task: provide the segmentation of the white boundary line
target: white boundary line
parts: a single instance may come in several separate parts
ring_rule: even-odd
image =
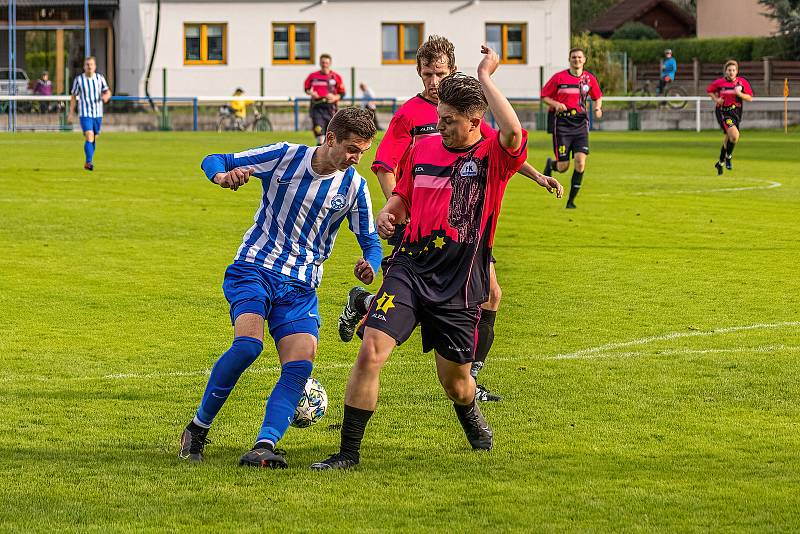
[[[728,187],[708,189],[688,190],[677,190],[667,189],[655,191],[640,191],[628,192],[622,191],[615,193],[602,193],[595,195],[599,197],[620,196],[651,196],[681,194],[698,194],[718,192],[728,192],[754,190],[766,190],[781,187],[783,183],[771,180],[752,178],[736,178],[739,180],[745,180],[753,182],[758,182],[766,185],[738,187]]]
[[[717,328],[706,331],[674,332],[657,336],[647,337],[624,342],[616,342],[579,350],[574,352],[555,355],[550,359],[582,359],[596,357],[595,355],[612,351],[616,349],[649,344],[656,341],[662,341],[682,338],[708,336],[743,331],[800,326],[800,321],[795,321],[791,322],[769,323]]]

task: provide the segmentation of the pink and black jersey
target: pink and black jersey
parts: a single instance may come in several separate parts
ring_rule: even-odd
[[[721,107],[730,109],[735,107],[742,108],[742,99],[737,96],[735,92],[736,87],[740,87],[742,92],[753,97],[753,91],[748,81],[744,78],[740,76],[730,80],[724,77],[716,80],[709,85],[707,89],[707,93],[713,93],[724,100]]]
[[[587,114],[586,104],[588,96],[597,101],[602,95],[598,81],[591,72],[585,71],[579,76],[574,76],[568,69],[554,74],[542,88],[541,96],[550,98],[565,105],[569,112],[574,111],[578,114]]]
[[[406,271],[413,290],[427,302],[454,308],[469,308],[485,302],[488,296],[489,267],[495,229],[506,184],[527,159],[527,132],[523,132],[523,141],[517,152],[511,153],[501,145],[497,133],[482,139],[467,149],[453,149],[446,147],[439,136],[432,136],[419,140],[411,150],[394,191],[405,203],[410,215],[401,245],[394,252],[389,270],[401,269]]]
[[[308,91],[312,89],[321,97],[313,102],[320,102],[325,97],[330,94],[335,94],[346,95],[345,87],[341,77],[338,73],[331,71],[327,74],[323,74],[320,70],[312,73],[306,78],[304,85],[305,90]]]
[[[397,175],[403,167],[404,158],[408,154],[416,142],[425,137],[432,135],[438,135],[437,125],[438,121],[437,104],[419,94],[409,100],[399,108],[391,120],[384,136],[376,152],[376,158],[371,167],[376,174],[380,167]],[[485,138],[495,131],[483,121],[481,127],[481,133]]]

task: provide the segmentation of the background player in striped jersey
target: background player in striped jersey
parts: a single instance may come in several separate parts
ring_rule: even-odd
[[[338,103],[346,93],[342,77],[331,69],[332,57],[328,54],[322,54],[319,60],[320,70],[311,73],[305,81],[304,86],[305,92],[310,96],[311,100],[309,111],[312,123],[312,130],[317,140],[318,145],[323,143],[329,122],[338,108]]]
[[[396,184],[399,170],[416,142],[430,135],[439,135],[437,124],[438,87],[442,80],[457,70],[454,46],[448,39],[433,34],[417,51],[417,73],[423,82],[423,91],[406,102],[395,113],[379,146],[372,167],[378,178],[384,195],[389,199]],[[483,367],[494,340],[494,325],[502,294],[493,263],[490,272],[490,285],[489,300],[484,303],[478,330],[479,339],[472,370],[474,379]],[[351,290],[346,304],[339,318],[339,333],[342,341],[350,341],[358,324],[366,313],[373,295],[360,286]],[[561,198],[564,187],[555,179],[544,175],[525,162],[519,172]],[[501,400],[500,396],[492,393],[482,386],[478,386],[477,394],[478,400],[485,401]],[[404,225],[400,225],[388,243],[396,247],[402,239]],[[486,137],[494,135],[494,130],[486,123],[481,121],[481,133]]]
[[[574,168],[566,208],[575,209],[574,201],[581,187],[587,157],[589,153],[589,119],[587,109],[587,98],[591,97],[595,103],[594,113],[599,120],[602,116],[602,93],[597,80],[592,73],[584,70],[586,59],[585,51],[579,48],[572,48],[569,53],[570,68],[559,72],[552,76],[541,90],[542,101],[550,107],[549,121],[552,125],[553,147],[556,160],[547,158],[544,170],[544,175],[550,175],[554,169],[561,174],[569,169],[570,156],[574,157]]]
[[[738,61],[730,60],[725,63],[724,70],[724,77],[717,79],[708,86],[707,92],[716,105],[715,112],[717,120],[725,135],[718,160],[715,164],[718,175],[723,174],[723,164],[728,170],[732,170],[732,154],[740,135],[740,126],[743,108],[743,101],[753,101],[753,92],[749,83],[744,77],[738,76]]]
[[[111,94],[109,87],[103,75],[96,72],[96,61],[94,57],[90,56],[84,60],[84,72],[75,78],[72,86],[70,106],[70,120],[74,120],[77,100],[79,122],[85,138],[84,148],[85,156],[85,169],[90,171],[94,170],[93,159],[96,148],[96,139],[100,132],[103,115],[103,104],[109,101]]]
[[[322,276],[322,264],[330,255],[339,226],[346,218],[365,255],[356,262],[354,273],[361,282],[370,284],[380,264],[382,250],[373,219],[367,182],[353,167],[370,147],[375,130],[372,114],[363,108],[348,108],[338,112],[331,121],[323,145],[318,147],[279,143],[238,153],[210,155],[203,160],[202,167],[211,182],[235,191],[253,175],[262,180],[263,197],[252,226],[246,233],[232,265],[227,268],[222,289],[230,305],[230,317],[234,327],[234,339],[230,348],[215,363],[198,409],[181,436],[180,458],[201,462],[209,428],[243,371],[252,364],[262,351],[265,321],[275,343],[282,368],[280,377],[267,401],[265,417],[254,446],[240,458],[239,465],[284,468],[287,462],[274,448],[288,427],[311,372],[318,341],[319,320],[316,290]]]
[[[500,64],[496,52],[482,46],[485,55],[478,67],[478,79],[458,73],[443,79],[440,89],[438,136],[429,136],[416,143],[406,160],[392,196],[378,215],[377,226],[382,237],[390,237],[396,230],[394,223],[409,220],[401,243],[387,266],[378,298],[374,299],[362,327],[363,341],[347,385],[340,451],[311,466],[314,470],[345,469],[360,463],[360,443],[377,403],[380,371],[397,344],[404,342],[419,323],[424,353],[434,349],[438,379],[452,404],[472,449],[491,450],[494,437],[475,400],[476,385],[470,370],[476,348],[480,305],[488,298],[492,244],[506,184],[526,159],[526,135],[511,105],[490,78]],[[488,106],[496,120],[500,130],[488,138],[481,135],[480,124]]]

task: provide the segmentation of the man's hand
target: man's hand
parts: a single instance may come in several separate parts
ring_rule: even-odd
[[[557,102],[555,106],[555,110],[556,112],[560,112],[567,111],[568,108],[567,107],[564,103],[558,102]]]
[[[557,198],[563,198],[564,189],[562,185],[556,178],[540,174],[542,181],[538,182],[550,193],[555,192]]]
[[[499,55],[489,47],[482,45],[481,48],[481,52],[484,56],[477,69],[478,75],[485,74],[491,77],[497,69],[500,63]]]
[[[598,107],[596,107],[595,110],[595,116],[597,119],[601,119],[603,114],[602,108]]]
[[[255,173],[255,169],[248,167],[244,167],[240,168],[236,168],[226,173],[219,173],[214,176],[213,182],[224,188],[228,188],[234,191],[249,181],[250,176]]]
[[[334,103],[339,102],[340,98],[338,94],[330,93],[329,94],[325,96],[325,101],[329,103]]]
[[[670,76],[668,75],[667,74],[664,78],[664,81],[668,83],[672,81]]]
[[[377,218],[377,227],[379,236],[383,239],[388,239],[394,235],[395,227],[394,225],[395,221],[395,215],[391,214],[392,213],[380,212]]]
[[[368,285],[372,283],[374,279],[375,274],[371,266],[364,258],[360,258],[355,265],[354,273],[357,279],[364,283]]]
[[[311,99],[316,100],[320,99],[318,93],[314,90],[310,90],[308,93]]]
[[[72,110],[71,110],[68,115],[68,122],[74,122],[76,119],[76,115],[74,111]]]
[[[104,103],[108,103],[111,98],[111,93],[110,91],[106,91],[102,93],[101,98]]]

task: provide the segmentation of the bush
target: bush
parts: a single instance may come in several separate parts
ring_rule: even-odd
[[[771,56],[777,59],[784,59],[785,54],[782,39],[778,37],[760,38],[749,38],[698,39],[694,38],[667,40],[609,40],[611,50],[627,52],[629,58],[636,63],[656,63],[662,58],[664,49],[671,48],[674,56],[678,62],[690,62],[694,57],[703,63],[720,63],[732,58],[742,61],[760,60],[765,56]]]
[[[621,91],[623,86],[623,67],[620,63],[609,60],[612,53],[611,41],[586,32],[572,36],[572,47],[580,47],[586,52],[587,60],[585,68],[593,73],[598,80],[603,92],[609,94],[615,94]]]
[[[627,22],[615,31],[611,37],[611,39],[618,40],[634,40],[638,41],[643,40],[656,40],[660,39],[660,36],[654,28],[640,22]]]

